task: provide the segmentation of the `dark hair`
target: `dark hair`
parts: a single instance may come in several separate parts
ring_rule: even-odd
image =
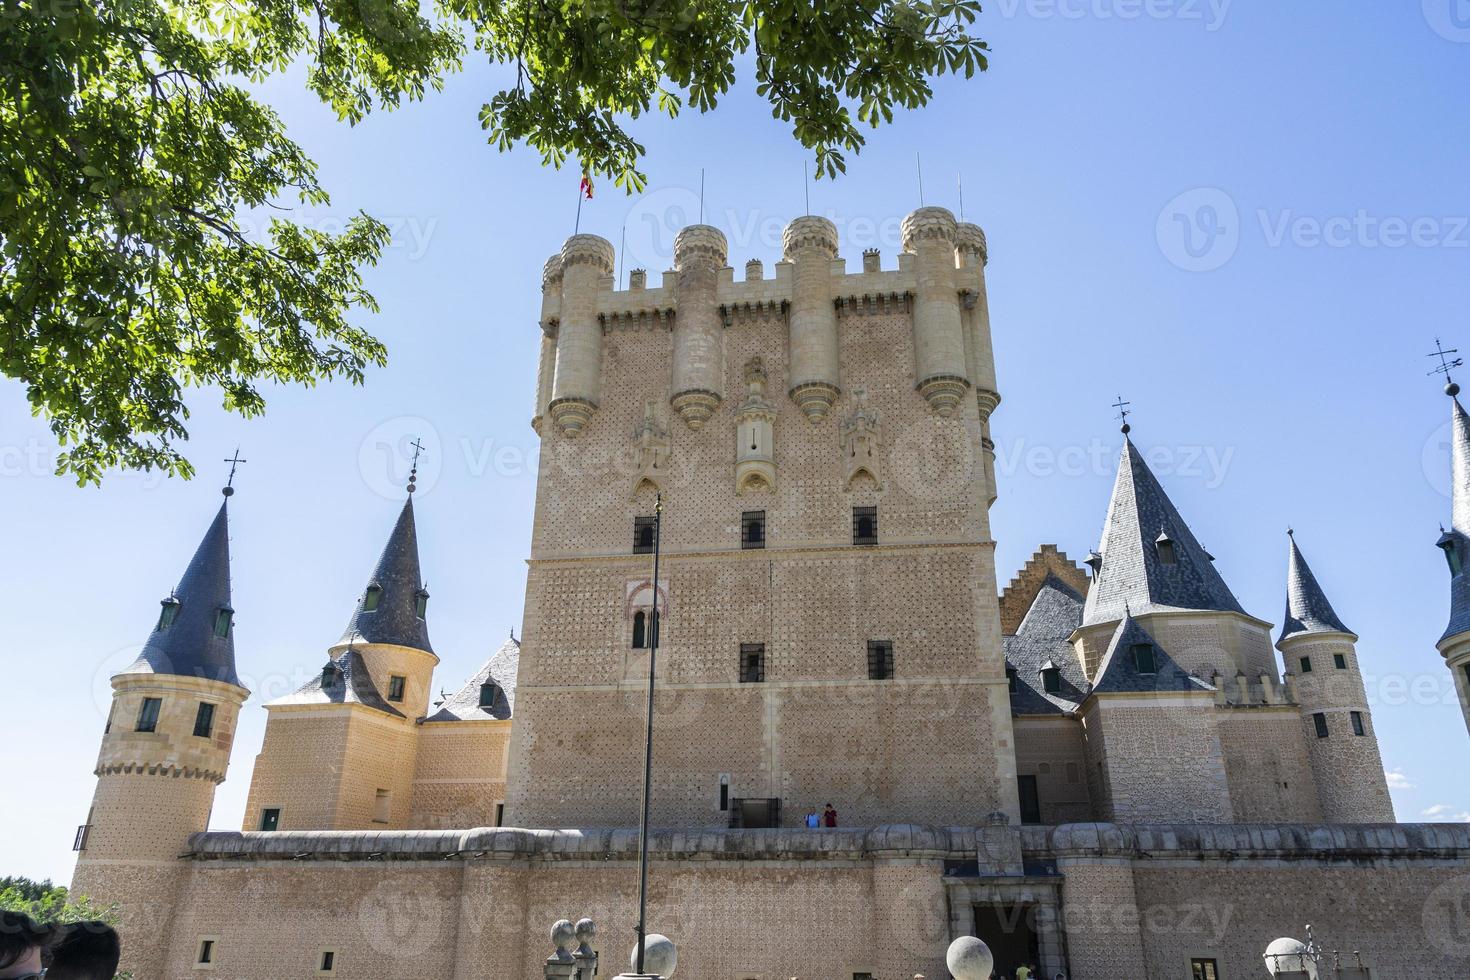
[[[52,945],[47,976],[56,980],[112,980],[116,972],[121,952],[118,934],[113,928],[100,921],[75,922],[62,928],[59,939]]]
[[[13,911],[0,911],[0,968],[12,966],[26,956],[31,949],[45,949],[55,940],[57,933],[56,926],[39,923],[22,913]]]

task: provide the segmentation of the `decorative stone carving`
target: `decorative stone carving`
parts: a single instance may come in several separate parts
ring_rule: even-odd
[[[658,426],[654,418],[654,402],[650,401],[645,404],[645,410],[643,422],[635,434],[636,471],[632,481],[632,498],[636,496],[644,483],[651,484],[655,490],[662,490],[670,452],[670,444],[666,431]]]
[[[744,375],[748,394],[736,412],[736,492],[743,493],[750,491],[769,491],[775,487],[774,438],[775,407],[764,397],[767,378],[761,358],[755,356],[746,365]]]
[[[843,420],[840,427],[841,441],[845,467],[844,486],[850,490],[855,479],[860,473],[866,473],[881,491],[882,487],[880,460],[880,431],[878,413],[867,405],[865,389],[855,389],[853,395],[854,406],[851,414]]]

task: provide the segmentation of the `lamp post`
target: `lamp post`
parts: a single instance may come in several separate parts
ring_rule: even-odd
[[[648,679],[645,751],[639,843],[639,879],[638,920],[636,930],[637,943],[634,966],[635,976],[645,976],[646,916],[648,870],[648,839],[650,812],[656,665],[660,628],[658,605],[661,544],[661,526],[662,504],[660,491],[656,496],[653,542],[654,548]]]

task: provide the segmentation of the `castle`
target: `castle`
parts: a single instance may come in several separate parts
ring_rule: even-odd
[[[1258,975],[1265,945],[1309,920],[1337,951],[1339,978],[1463,980],[1470,968],[1463,904],[1470,896],[1470,826],[1396,825],[1352,634],[1292,537],[1287,543],[1285,618],[1272,651],[1272,624],[1245,611],[1127,434],[1098,547],[1081,565],[1047,545],[999,590],[989,512],[997,496],[991,421],[1000,399],[991,349],[984,232],[938,207],[907,216],[896,269],[871,250],[849,274],[832,223],[810,215],[791,222],[773,278],[755,261],[736,282],[722,232],[699,224],[677,236],[673,269],[653,288],[641,270],[615,290],[613,246],[591,234],[571,237],[542,274],[541,357],[532,425],[544,440],[522,629],[453,695],[431,705],[434,666],[411,492],[342,634],[308,684],[272,703],[241,833],[206,832],[214,788],[226,776],[235,721],[248,695],[235,673],[225,502],[135,664],[118,674],[73,888],[121,906],[127,956],[139,977],[523,977],[540,970],[552,921],[592,913],[617,961],[630,945],[647,675],[656,636],[651,925],[680,943],[680,975],[725,980],[939,976],[951,937],[981,935],[1004,968],[1038,962],[1045,977],[1213,980]],[[1452,573],[1451,624],[1440,644],[1470,721],[1470,417],[1453,401],[1453,527],[1440,539]],[[803,816],[833,805],[839,828],[808,831]]]

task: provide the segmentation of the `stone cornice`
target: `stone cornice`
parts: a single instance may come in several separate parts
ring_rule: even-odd
[[[203,780],[217,785],[224,782],[226,777],[223,771],[176,765],[171,763],[154,763],[150,764],[133,762],[119,763],[115,762],[98,766],[94,771],[96,776],[115,775],[141,775]]]

